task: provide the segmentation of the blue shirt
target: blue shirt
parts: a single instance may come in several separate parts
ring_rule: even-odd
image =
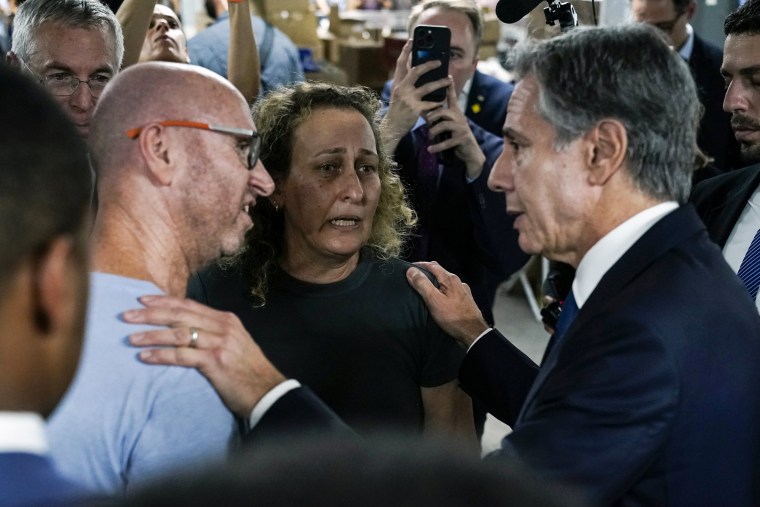
[[[276,27],[272,27],[273,33],[271,49],[267,57],[263,52],[267,24],[260,17],[252,16],[252,24],[255,38],[261,61],[261,96],[282,85],[304,81],[304,75],[298,49],[290,39]],[[227,66],[231,28],[228,14],[226,12],[217,19],[215,23],[199,33],[188,41],[188,50],[191,63],[199,65],[227,78]]]
[[[137,350],[128,344],[127,335],[156,327],[124,323],[119,317],[124,311],[140,307],[137,297],[163,292],[150,282],[101,273],[92,273],[90,280],[90,299],[85,340],[78,370],[72,385],[48,422],[47,429],[51,454],[60,472],[93,492],[119,495],[136,486],[181,468],[225,457],[230,447],[239,441],[237,425],[234,418],[205,378],[193,368],[146,365],[137,359]]]

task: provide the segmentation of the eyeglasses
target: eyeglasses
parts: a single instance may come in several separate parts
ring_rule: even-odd
[[[99,97],[111,78],[107,76],[99,75],[95,75],[86,80],[81,80],[71,74],[62,72],[52,74],[41,78],[25,61],[19,59],[28,70],[33,75],[55,96],[69,96],[74,94],[81,83],[86,83],[92,96]]]
[[[261,139],[259,133],[249,129],[226,127],[198,122],[179,120],[166,120],[155,122],[159,125],[167,127],[181,127],[205,130],[234,136],[244,138],[248,140],[246,161],[248,170],[252,170],[260,157]],[[137,139],[142,131],[146,127],[140,127],[127,130],[126,135],[131,139]]]

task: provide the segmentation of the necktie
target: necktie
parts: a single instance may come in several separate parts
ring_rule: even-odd
[[[756,300],[760,283],[760,230],[758,230],[752,241],[748,250],[741,264],[737,274],[744,284],[753,300]]]
[[[418,151],[417,156],[417,186],[415,204],[420,221],[417,233],[419,237],[415,241],[413,258],[427,260],[429,256],[430,240],[430,231],[439,175],[439,168],[437,156],[426,150],[432,144],[428,136],[428,126],[424,124],[416,130]]]
[[[578,314],[579,310],[572,291],[570,291],[561,307],[561,312],[555,328],[555,332],[551,337],[546,347],[542,361],[542,365],[552,350],[561,339],[572,323]]]
[[[429,132],[427,125],[425,124],[417,129],[419,150],[417,156],[417,174],[420,198],[419,202],[422,209],[416,211],[426,216],[431,211],[437,188],[439,175],[439,167],[437,155],[428,152],[427,148],[432,144],[428,136]]]

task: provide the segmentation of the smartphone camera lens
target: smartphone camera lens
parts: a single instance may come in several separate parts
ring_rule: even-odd
[[[430,30],[426,30],[420,34],[416,37],[415,44],[418,48],[423,49],[429,49],[433,47],[434,43],[434,38],[432,33]]]

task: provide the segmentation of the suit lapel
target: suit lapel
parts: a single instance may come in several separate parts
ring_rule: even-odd
[[[728,192],[724,201],[711,208],[704,213],[704,222],[706,223],[712,239],[722,248],[725,246],[729,236],[750,198],[760,182],[760,165],[758,165],[751,178],[748,178],[740,185]]]
[[[465,114],[471,121],[476,121],[482,112],[483,105],[478,96],[482,94],[480,90],[479,75],[477,69],[473,75],[467,102]],[[476,108],[473,108],[474,104]],[[477,111],[473,110],[477,108]]]
[[[695,34],[692,52],[688,62],[693,75],[698,75],[704,72],[705,57],[703,44],[700,38]]]
[[[529,412],[537,395],[559,360],[565,347],[582,346],[583,329],[597,315],[614,309],[616,297],[624,288],[652,263],[675,245],[705,229],[691,205],[685,205],[668,214],[650,228],[604,275],[579,312],[575,320],[567,330],[564,337],[555,345],[543,362],[517,419],[515,426],[519,425]]]

